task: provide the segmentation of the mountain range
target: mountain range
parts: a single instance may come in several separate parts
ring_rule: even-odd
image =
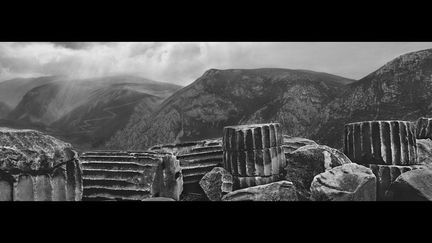
[[[22,97],[19,103],[0,121],[0,125],[31,128],[42,130],[68,141],[81,148],[97,148],[104,144],[104,140],[109,138],[116,130],[123,127],[136,107],[146,107],[146,112],[152,112],[157,105],[181,87],[173,84],[160,82],[128,75],[106,77],[89,79],[74,79],[45,77],[45,78],[26,79],[27,85],[14,85],[13,80],[1,83],[5,89],[11,92],[23,93],[28,90]],[[3,96],[0,100],[11,100]],[[35,87],[34,83],[39,84]]]
[[[127,75],[81,80],[72,80],[61,77],[45,77],[32,80],[19,78],[16,85],[13,80],[0,83],[0,114],[8,113],[7,117],[0,115],[0,126],[8,123],[17,126],[34,126],[47,131],[85,149],[95,148],[118,149],[144,149],[155,144],[187,141],[221,137],[223,127],[228,125],[273,122],[281,123],[284,133],[292,136],[309,138],[326,145],[340,149],[343,141],[342,136],[344,124],[351,122],[379,119],[391,119],[414,120],[421,116],[432,116],[432,48],[403,55],[389,62],[382,67],[359,80],[354,80],[330,74],[305,70],[280,69],[276,68],[248,69],[207,70],[203,75],[186,87],[179,86]],[[17,99],[12,96],[13,92],[18,94]]]

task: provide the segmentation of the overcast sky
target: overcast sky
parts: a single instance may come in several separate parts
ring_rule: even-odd
[[[182,85],[187,85],[203,74],[205,70],[212,68],[220,69],[243,68],[261,68],[270,67],[296,69],[305,69],[330,73],[354,79],[360,79],[399,55],[418,50],[432,48],[432,42],[392,42],[388,43],[384,42],[287,42],[283,43],[263,42],[218,42],[214,43],[194,42],[190,43],[178,42],[163,43],[159,42],[119,42],[115,43],[87,42],[66,43],[62,42],[46,43],[42,42],[34,43],[5,43],[0,43],[0,81],[18,77],[28,77],[52,75],[65,75],[77,78],[94,77],[121,74],[133,74],[159,81],[169,82]]]

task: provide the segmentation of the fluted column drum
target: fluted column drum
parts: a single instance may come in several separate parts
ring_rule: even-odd
[[[223,159],[225,169],[233,175],[234,184],[234,188],[242,188],[270,183],[277,180],[279,175],[286,163],[283,148],[282,149],[283,138],[279,123],[270,123],[268,124],[259,124],[249,125],[229,126],[224,128],[223,145]]]
[[[352,123],[345,125],[344,148],[344,152],[353,162],[365,165],[370,164],[393,165],[413,165],[417,163],[416,128],[414,123],[406,121],[368,121],[364,122]]]

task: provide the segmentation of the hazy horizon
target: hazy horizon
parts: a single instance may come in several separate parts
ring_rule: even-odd
[[[0,47],[0,82],[16,78],[25,78],[47,76],[65,76],[73,78],[89,78],[122,75],[133,75],[161,82],[166,82],[186,86],[198,78],[208,69],[244,69],[267,68],[301,69],[327,73],[357,80],[364,77],[398,56],[411,52],[432,48],[432,42],[288,42],[282,43],[264,42],[114,42],[16,42],[1,42]]]

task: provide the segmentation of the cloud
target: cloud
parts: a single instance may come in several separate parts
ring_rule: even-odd
[[[356,79],[360,79],[399,55],[409,52],[423,49],[432,48],[432,43],[406,43],[361,43],[349,42],[345,43],[319,42],[302,43],[242,42],[188,42],[109,42],[105,43],[97,42],[40,42],[32,43],[27,43],[0,43],[0,81],[16,77],[24,77],[54,75],[63,75],[75,78],[82,78],[121,74],[127,73],[141,76],[151,79],[185,85],[195,80],[208,69],[255,68],[272,67],[298,69],[306,69],[330,73]]]

